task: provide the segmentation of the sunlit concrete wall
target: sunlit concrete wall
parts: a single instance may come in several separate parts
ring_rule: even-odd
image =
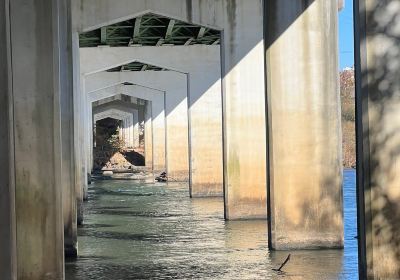
[[[152,130],[152,149],[153,161],[152,163],[154,172],[159,173],[165,170],[166,165],[165,138],[165,111],[164,107],[165,103],[165,92],[136,85],[132,86],[125,86],[120,85],[116,86],[112,86],[95,92],[88,93],[91,101],[92,102],[116,95],[123,94],[145,100],[151,101],[152,122],[151,126]]]
[[[399,1],[356,0],[355,12],[355,23],[358,30],[356,34],[356,90],[358,153],[357,164],[359,203],[359,239],[361,272],[360,279],[400,279],[400,132],[400,47],[399,43],[400,33],[400,5]]]
[[[187,78],[185,74],[172,71],[143,71],[141,72],[100,72],[92,75],[88,75],[86,79],[86,91],[91,92],[111,85],[120,84],[126,82],[157,88],[166,92],[165,108],[166,114],[166,142],[167,164],[166,162],[168,176],[179,181],[187,181],[189,178],[189,158],[188,135],[188,121]]]
[[[191,182],[191,195],[194,197],[222,195],[222,183],[223,179],[222,168],[222,124],[220,54],[219,46],[203,46],[199,45],[190,47],[178,46],[172,47],[168,46],[162,47],[161,52],[159,47],[117,48],[84,48],[80,49],[81,57],[81,71],[87,76],[112,67],[135,61],[139,61],[186,73],[189,78],[189,135]]]
[[[266,147],[265,104],[263,48],[263,13],[262,0],[229,0],[213,1],[191,0],[171,0],[167,1],[149,0],[130,1],[126,0],[82,0],[76,12],[81,19],[79,30],[86,31],[151,12],[195,24],[203,25],[223,31],[222,54],[222,67],[224,106],[225,116],[224,120],[225,134],[224,140],[225,168],[225,186],[226,218],[230,219],[253,218],[266,218]],[[190,114],[192,139],[201,139],[197,146],[200,153],[196,152],[196,143],[191,143],[192,151],[192,196],[198,196],[216,194],[222,194],[218,186],[223,178],[216,173],[215,162],[207,159],[218,159],[217,155],[208,152],[210,147],[206,143],[205,130],[198,130],[194,129],[196,123],[202,124],[202,120],[196,116],[204,116],[212,110],[204,111],[205,104],[215,104],[216,100],[204,101],[208,94],[204,94],[200,100],[199,95],[194,95],[194,99],[190,98],[191,110]],[[193,83],[198,79],[190,74],[190,89],[192,95]],[[200,62],[206,57],[199,54],[195,61]],[[208,186],[208,191],[204,192],[199,186]],[[213,112],[206,121],[216,118]],[[216,142],[209,140],[214,143],[213,151],[217,153]],[[193,102],[199,98],[200,102]]]
[[[271,231],[270,242],[273,249],[329,248],[343,248],[342,164],[340,96],[338,81],[337,2],[324,0],[306,1],[277,0],[268,2],[266,8],[267,84],[268,88],[270,153],[270,223]]]

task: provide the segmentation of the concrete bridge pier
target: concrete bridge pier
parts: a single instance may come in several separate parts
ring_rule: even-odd
[[[2,63],[0,66],[0,176],[1,180],[0,189],[0,246],[1,250],[0,255],[0,274],[6,280],[15,279],[16,271],[17,267],[16,262],[16,229],[15,225],[16,221],[15,204],[15,178],[13,175],[14,166],[13,147],[13,125],[11,121],[11,117],[13,113],[12,108],[12,93],[11,88],[12,80],[9,73],[11,67],[9,37],[9,1],[0,1],[0,60]]]
[[[86,171],[83,165],[84,162],[83,157],[84,157],[82,144],[83,142],[82,124],[84,120],[83,115],[83,111],[82,107],[83,101],[82,95],[80,94],[81,90],[80,71],[79,63],[77,63],[79,60],[79,34],[75,32],[72,32],[72,43],[73,65],[73,69],[72,73],[73,77],[73,83],[74,115],[73,119],[74,125],[74,156],[75,178],[75,190],[77,213],[77,222],[80,226],[83,222],[83,191],[85,184],[86,177],[85,173]],[[73,28],[76,23],[73,17],[72,24]]]
[[[144,126],[145,126],[144,130],[145,136],[145,165],[147,169],[148,170],[153,171],[153,139],[152,118],[152,101],[148,100],[146,100],[145,109],[145,122]]]
[[[222,22],[223,32],[221,48],[223,85],[222,87],[223,105],[224,186],[225,202],[225,218],[229,220],[237,220],[266,219],[267,213],[267,188],[266,184],[268,172],[266,163],[267,151],[265,105],[263,30],[263,1],[255,1],[241,0],[235,1],[225,0],[223,12],[218,13],[217,19]]]
[[[113,118],[122,121],[122,125],[121,132],[122,138],[125,142],[125,147],[133,147],[134,144],[133,139],[133,133],[138,134],[138,130],[134,132],[133,127],[133,123],[136,122],[137,124],[138,116],[138,110],[131,109],[122,107],[123,106],[118,106],[114,104],[113,106],[107,106],[101,105],[93,110],[94,122],[96,122],[102,119],[109,118]]]
[[[266,57],[269,130],[270,179],[269,240],[271,249],[343,248],[342,176],[342,160],[340,103],[338,81],[337,2],[321,0],[309,1],[273,0],[266,2],[265,12],[266,24]]]
[[[123,94],[128,95],[145,100],[151,101],[152,109],[152,117],[153,159],[153,170],[156,175],[166,170],[166,162],[167,164],[166,155],[167,157],[166,148],[166,133],[167,127],[166,123],[165,106],[165,101],[166,95],[165,91],[153,90],[143,87],[140,91],[136,90],[142,86],[123,86],[122,91]],[[146,91],[142,90],[146,88]]]
[[[400,6],[398,1],[355,0],[354,15],[357,33],[355,42],[356,56],[356,81],[357,133],[357,166],[359,249],[360,279],[400,279],[400,131],[400,47],[399,43],[400,33]]]
[[[165,111],[164,107],[165,101],[165,92],[136,85],[126,86],[119,85],[117,86],[113,86],[100,90],[88,93],[91,102],[97,101],[109,97],[121,94],[138,98],[149,101],[151,108],[151,125],[147,124],[147,131],[151,126],[152,131],[147,134],[151,134],[152,160],[153,171],[157,174],[165,170],[166,166],[165,137],[166,126],[165,117]]]
[[[93,111],[92,104],[89,99],[88,96],[85,95],[86,100],[88,108],[88,112],[87,119],[88,125],[87,129],[88,135],[87,150],[88,148],[87,161],[87,166],[88,174],[91,174],[93,171],[93,148],[94,144],[93,133],[94,133],[93,128],[94,128]]]
[[[73,60],[72,47],[71,24],[71,19],[70,16],[60,17],[59,25],[60,33],[60,39],[67,44],[62,46],[60,54],[60,62],[62,66],[60,69],[60,84],[61,96],[60,100],[61,108],[61,139],[62,151],[61,155],[62,163],[61,181],[62,191],[63,215],[64,227],[64,248],[66,257],[76,258],[78,253],[77,228],[77,209],[75,187],[75,177],[74,138],[74,120],[73,87]],[[67,15],[70,15],[71,10],[70,0],[60,2],[60,10],[65,11]]]
[[[187,75],[173,71],[135,71],[133,72],[101,72],[86,76],[86,90],[89,92],[114,84],[131,83],[159,89],[166,92],[165,106],[166,122],[166,168],[169,177],[179,181],[189,181],[189,146],[188,131],[189,127],[188,114],[188,99],[187,101],[188,92]]]
[[[124,119],[124,124],[120,132],[121,136],[124,140],[127,148],[136,148],[140,146],[140,131],[139,127],[140,123],[140,117],[145,118],[141,115],[144,115],[144,110],[139,106],[132,104],[133,108],[124,108],[127,109],[136,109],[131,112],[132,119],[130,118]],[[93,170],[93,163],[94,157],[93,158],[94,137],[93,139],[96,120],[93,119],[93,103],[87,95],[89,111],[88,109],[89,115],[87,121],[89,124],[87,127],[87,132],[89,141],[88,148],[87,160],[88,164],[88,169],[91,173]]]
[[[223,196],[222,151],[222,124],[220,46],[208,46],[196,45],[194,46],[163,46],[161,52],[159,47],[151,46],[132,48],[121,47],[103,48],[84,48],[80,49],[81,59],[81,73],[87,76],[117,65],[123,65],[129,62],[140,61],[187,74],[188,80],[189,102],[189,115],[190,135],[189,139],[190,159],[190,192],[192,197]],[[154,125],[152,131],[156,131]]]
[[[62,188],[61,110],[60,106],[65,87],[62,83],[67,82],[59,71],[66,56],[60,54],[65,52],[67,44],[65,36],[59,37],[59,33],[66,32],[60,19],[67,19],[67,11],[59,6],[68,2],[53,0],[36,1],[8,0],[0,3],[0,42],[1,70],[0,87],[1,109],[0,130],[2,134],[0,148],[6,150],[0,154],[2,182],[0,186],[0,241],[1,245],[0,260],[0,274],[2,279],[27,279],[32,280],[55,279],[64,279],[64,254]]]

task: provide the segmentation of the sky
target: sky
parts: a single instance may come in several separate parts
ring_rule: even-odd
[[[345,0],[345,7],[339,14],[339,66],[341,70],[347,67],[352,67],[354,64],[354,50],[353,27],[353,5],[352,0]]]

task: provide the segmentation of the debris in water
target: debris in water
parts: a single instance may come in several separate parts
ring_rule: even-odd
[[[291,255],[290,253],[286,259],[278,269],[271,269],[275,271],[281,272],[283,267],[288,263],[291,257]]]
[[[168,178],[166,172],[162,172],[159,176],[154,179],[158,182],[167,182]]]

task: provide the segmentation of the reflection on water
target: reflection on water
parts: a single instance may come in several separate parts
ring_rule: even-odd
[[[66,280],[114,279],[118,280],[137,279],[357,279],[356,213],[355,198],[355,170],[345,170],[345,250],[304,251],[284,252],[269,252],[267,246],[267,224],[263,221],[226,222],[223,218],[223,199],[197,199],[191,200],[188,196],[187,186],[176,184],[166,186],[161,184],[147,184],[129,181],[111,181],[97,182],[91,186],[90,200],[86,205],[86,223],[79,231],[79,260],[66,263]],[[284,269],[285,273],[278,273],[272,270],[280,265],[291,252],[291,259]]]

